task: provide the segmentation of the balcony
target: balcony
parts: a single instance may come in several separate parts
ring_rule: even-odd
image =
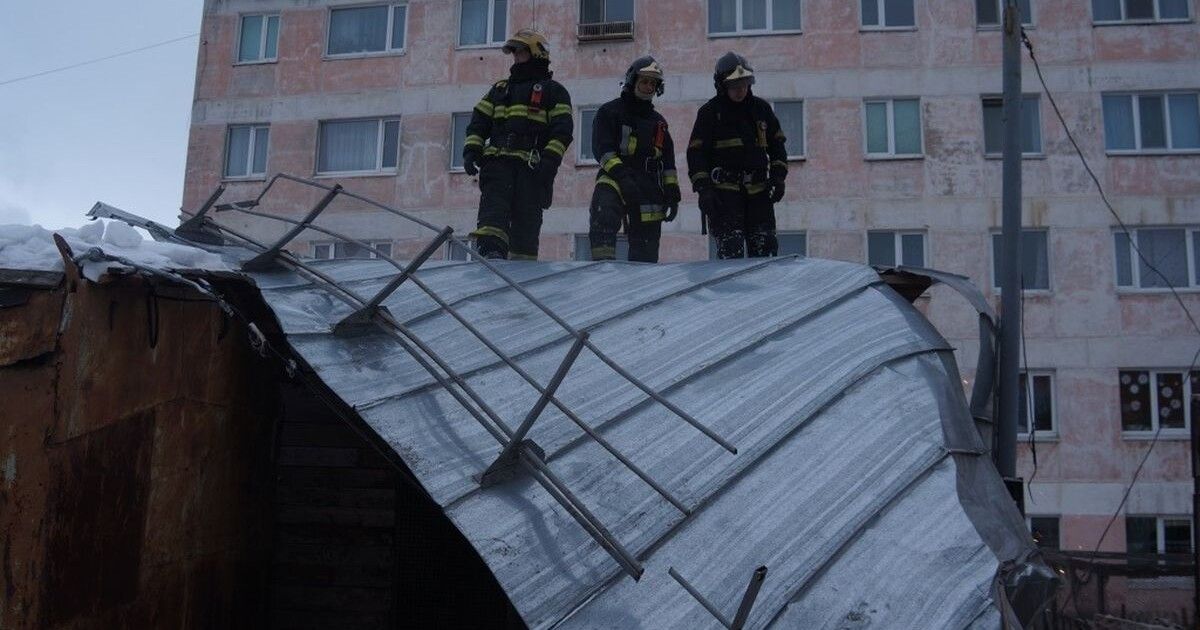
[[[578,40],[582,42],[613,40],[632,40],[634,35],[634,21],[610,21],[584,24],[578,24]]]

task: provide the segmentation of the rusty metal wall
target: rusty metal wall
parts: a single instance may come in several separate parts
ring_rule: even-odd
[[[0,604],[0,627],[200,627],[261,625],[265,621],[272,518],[272,440],[278,409],[274,368],[251,351],[244,328],[200,296],[175,294],[134,277],[102,285],[68,280],[54,290],[33,291],[26,302],[0,309]]]

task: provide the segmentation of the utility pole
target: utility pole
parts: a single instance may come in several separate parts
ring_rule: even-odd
[[[1021,106],[1021,19],[1017,0],[1005,0],[1003,18],[1003,146],[1001,315],[999,360],[997,468],[1019,505],[1023,504],[1023,489],[1016,477],[1016,447],[1019,410],[1019,357],[1021,334],[1021,202]]]

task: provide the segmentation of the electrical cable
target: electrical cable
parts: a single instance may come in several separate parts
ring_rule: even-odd
[[[148,50],[192,38],[197,37],[199,32],[167,40],[130,50],[51,69],[0,81],[0,86],[6,85],[76,68]]]

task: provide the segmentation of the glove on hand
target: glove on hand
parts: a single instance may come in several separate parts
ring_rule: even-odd
[[[770,199],[772,203],[777,203],[784,197],[786,188],[784,179],[780,178],[771,179]]]
[[[478,164],[481,157],[480,153],[477,151],[468,151],[464,153],[463,167],[465,172],[470,176],[476,176],[479,172],[479,168]]]
[[[678,203],[672,203],[667,206],[665,215],[664,220],[666,222],[672,222],[676,218],[678,210]]]

